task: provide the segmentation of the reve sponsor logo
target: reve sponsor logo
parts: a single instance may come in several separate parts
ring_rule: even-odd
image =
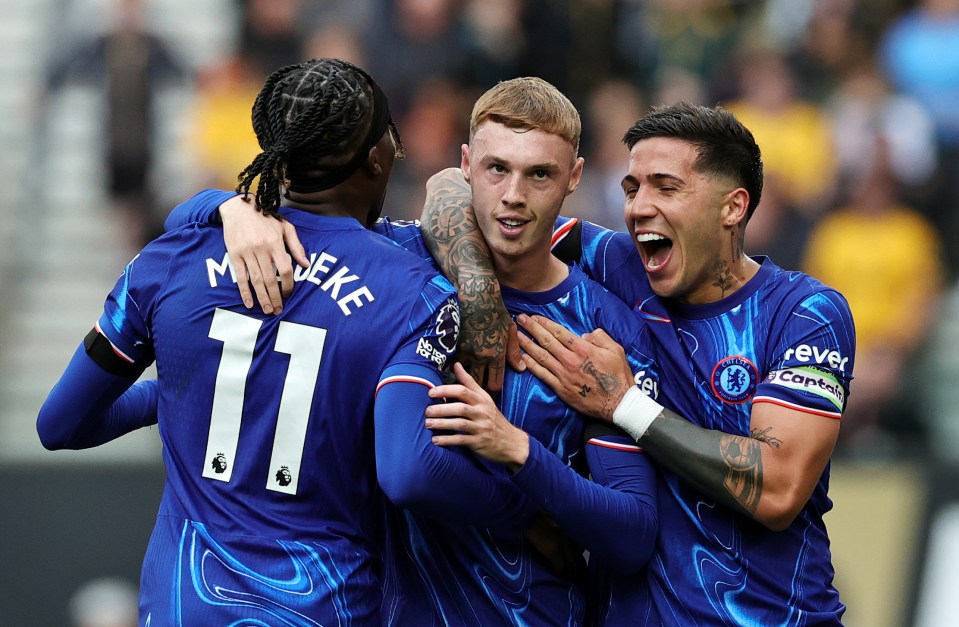
[[[784,358],[788,360],[795,358],[798,361],[805,363],[815,363],[825,365],[844,372],[848,361],[848,357],[844,357],[836,350],[803,344],[791,349],[786,350]]]

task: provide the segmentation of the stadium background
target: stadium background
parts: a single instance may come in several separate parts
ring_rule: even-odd
[[[942,96],[959,94],[959,70],[930,90],[894,80],[888,42],[916,10],[938,10],[928,30],[952,43],[949,54],[923,57],[926,66],[959,68],[959,0],[245,0],[146,0],[142,8],[145,25],[168,49],[174,62],[161,80],[146,85],[154,116],[138,126],[151,130],[149,195],[153,211],[129,214],[107,187],[105,156],[110,129],[104,76],[137,55],[76,67],[79,49],[114,26],[115,0],[0,0],[0,288],[0,625],[71,625],[68,602],[84,584],[109,576],[135,583],[163,480],[156,430],[147,430],[93,451],[47,453],[33,431],[37,409],[100,310],[103,297],[139,243],[130,232],[150,233],[174,203],[209,185],[231,187],[233,175],[255,155],[248,119],[252,99],[269,69],[308,56],[346,56],[369,68],[388,92],[410,158],[398,168],[387,204],[392,217],[414,217],[427,173],[457,162],[470,103],[495,80],[521,74],[539,74],[563,88],[583,111],[586,176],[566,212],[620,228],[618,180],[625,155],[618,136],[647,106],[678,98],[730,104],[756,131],[774,179],[756,215],[778,217],[749,228],[747,248],[791,267],[802,267],[807,249],[828,262],[839,249],[814,249],[816,228],[856,198],[852,190],[871,175],[895,181],[895,199],[931,226],[932,236],[897,230],[916,283],[929,283],[923,301],[887,300],[879,317],[890,322],[880,354],[898,349],[899,369],[878,378],[883,406],[851,421],[833,462],[831,492],[836,508],[826,516],[848,626],[858,627],[959,625],[959,288],[955,281],[959,143],[936,104]],[[792,82],[773,107],[761,92],[785,76]],[[885,170],[871,169],[878,146],[891,147]],[[795,120],[795,128],[781,123],[768,141],[758,132],[772,120]],[[852,242],[867,222],[857,222],[845,241]],[[941,245],[942,266],[929,265]],[[941,282],[919,280],[940,271]]]

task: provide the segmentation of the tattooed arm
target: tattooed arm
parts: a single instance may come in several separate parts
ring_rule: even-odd
[[[831,455],[839,429],[839,420],[808,414],[769,403],[756,403],[752,407],[750,437],[733,435],[700,427],[666,408],[639,440],[645,451],[661,464],[718,501],[743,513],[775,531],[787,528],[809,499]]]
[[[516,341],[516,328],[502,301],[499,284],[494,272],[489,250],[477,226],[471,205],[472,195],[469,184],[459,168],[449,168],[432,176],[427,183],[427,196],[421,220],[423,237],[431,254],[443,272],[458,289],[462,318],[459,340],[458,359],[474,379],[489,391],[494,392],[502,388],[506,357],[509,349],[511,363],[522,369]]]
[[[637,438],[644,450],[662,465],[719,502],[754,519],[772,530],[784,530],[807,503],[828,462],[838,435],[839,421],[770,403],[753,403],[750,419],[750,436],[735,435],[701,427],[670,410],[659,407],[659,413]],[[609,421],[633,382],[622,348],[600,329],[580,337],[544,318],[519,316],[518,321],[535,340],[519,335],[528,368],[556,391],[562,400],[579,411]]]

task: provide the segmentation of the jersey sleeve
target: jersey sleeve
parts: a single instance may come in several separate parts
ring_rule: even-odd
[[[372,230],[377,233],[393,241],[427,262],[433,267],[437,267],[427,247],[418,221],[398,220],[391,220],[387,218],[382,218],[373,225]]]
[[[37,428],[42,441],[49,448],[85,448],[101,444],[142,426],[156,423],[157,390],[154,383],[131,387],[139,376],[155,360],[149,321],[151,308],[171,268],[172,245],[162,238],[149,244],[126,267],[106,299],[103,312],[71,360],[66,370],[46,400],[38,417]]]
[[[451,524],[508,529],[524,529],[535,512],[535,506],[514,486],[503,468],[485,464],[463,448],[435,446],[431,440],[432,432],[425,428],[424,409],[435,401],[427,396],[428,389],[440,383],[427,371],[417,378],[415,369],[405,367],[403,375],[388,372],[379,387],[375,405],[375,432],[377,473],[380,484],[388,498],[397,506]]]
[[[43,403],[37,418],[37,431],[43,446],[49,450],[89,448],[103,444],[142,427],[157,424],[158,386],[155,380],[133,383],[138,375],[124,376],[108,372],[98,365],[87,353],[85,346],[80,344],[65,371]]]
[[[534,438],[530,438],[530,454],[526,463],[513,477],[513,481],[541,507],[566,534],[596,557],[602,559],[612,568],[623,573],[634,573],[644,566],[653,552],[658,528],[657,516],[656,473],[653,464],[630,437],[596,421],[589,421],[587,428],[586,457],[592,481],[583,477],[566,465]]]
[[[154,361],[151,330],[149,321],[153,305],[172,268],[171,259],[176,250],[163,238],[150,244],[126,266],[106,300],[103,313],[96,323],[95,329],[109,342],[109,350],[94,351],[88,346],[88,352],[105,368],[110,370],[111,355],[121,365],[125,363],[142,370]]]
[[[459,328],[459,311],[453,288],[444,278],[437,276],[424,288],[422,297],[411,319],[412,332],[394,356],[380,377],[374,409],[376,460],[378,477],[381,487],[395,505],[447,522],[498,528],[524,528],[536,509],[510,481],[505,469],[483,462],[464,449],[439,447],[432,443],[432,433],[425,426],[424,409],[435,401],[427,396],[428,389],[441,383],[444,370],[455,351]]]
[[[758,387],[753,402],[768,402],[810,413],[838,419],[844,410],[849,392],[855,356],[855,332],[852,318],[848,305],[843,297],[833,290],[824,290],[807,297],[790,313],[773,353],[778,356],[771,364],[765,377]]]
[[[629,234],[621,231],[614,231],[585,220],[567,218],[560,216],[554,226],[553,251],[559,258],[582,269],[587,276],[596,281],[625,302],[630,303],[634,300],[636,289],[636,280],[644,271],[636,249]]]
[[[164,222],[164,230],[168,232],[185,225],[193,223],[220,225],[218,207],[238,193],[231,191],[212,189],[208,189],[200,192],[176,206]]]

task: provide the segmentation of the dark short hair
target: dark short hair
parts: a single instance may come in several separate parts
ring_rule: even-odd
[[[624,135],[623,141],[630,150],[640,141],[656,137],[673,138],[688,142],[697,148],[698,155],[693,167],[698,172],[731,178],[748,191],[749,201],[746,217],[747,223],[760,201],[763,184],[763,167],[760,149],[751,132],[731,113],[719,106],[709,107],[694,105],[686,102],[654,107],[651,112],[635,123]]]
[[[247,194],[254,180],[259,177],[256,193],[256,204],[262,212],[275,215],[280,205],[280,184],[290,180],[293,192],[300,184],[305,192],[332,188],[350,176],[359,166],[365,156],[389,128],[399,144],[399,135],[390,118],[386,99],[370,75],[355,65],[339,59],[323,58],[283,67],[270,74],[252,107],[252,126],[262,151],[239,175],[236,191]]]

